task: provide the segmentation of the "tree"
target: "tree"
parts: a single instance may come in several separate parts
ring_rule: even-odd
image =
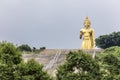
[[[67,55],[65,64],[64,64],[58,67],[60,68],[57,69],[57,73],[58,72],[56,76],[57,76],[57,80],[100,80],[101,76],[100,75],[100,69],[99,65],[96,60],[93,59],[91,55],[83,53],[82,51],[77,51],[79,52],[71,52]]]
[[[36,47],[33,47],[33,52],[37,51],[36,50]]]
[[[21,54],[19,52],[12,43],[3,42],[1,43],[0,44],[0,80],[13,80],[13,72],[15,71],[15,67],[18,66],[16,65],[20,63],[22,59],[21,58]]]
[[[45,50],[47,48],[45,47],[40,47],[40,50]]]
[[[108,35],[102,35],[97,38],[96,38],[95,42],[96,40],[96,45],[99,47],[104,49],[109,47],[116,46],[120,46],[120,32],[114,32]]]
[[[26,44],[22,44],[22,45],[17,47],[18,50],[23,51],[32,51],[31,47],[30,46]]]
[[[42,70],[43,66],[38,63],[34,60],[33,59],[29,61],[26,63],[23,62],[21,56],[21,55],[18,49],[16,49],[16,47],[11,43],[6,42],[2,42],[1,44],[0,42],[0,80],[52,80],[52,78],[49,78],[51,77],[47,74],[48,73]]]
[[[120,47],[116,46],[112,47],[111,47],[104,50],[104,51],[97,55],[95,59],[92,59],[91,55],[86,54],[80,51],[78,52],[71,52],[67,55],[65,64],[61,65],[57,70],[57,80],[120,80],[120,67],[119,69],[120,65]]]
[[[116,46],[112,47],[111,47],[104,50],[101,54],[97,55],[97,59],[99,62],[101,70],[100,68],[101,71],[102,79],[103,80],[120,80],[120,67],[119,69],[120,65],[120,47]]]
[[[47,74],[48,73],[42,70],[43,68],[43,66],[38,63],[33,59],[32,59],[30,60],[26,63],[22,62],[18,65],[16,69],[17,69],[14,75],[14,80],[52,80],[52,78],[49,78],[51,77]]]

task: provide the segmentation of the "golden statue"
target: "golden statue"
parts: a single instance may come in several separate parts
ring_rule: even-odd
[[[80,30],[80,38],[81,40],[83,35],[82,49],[94,49],[95,47],[94,33],[94,30],[91,28],[90,27],[91,23],[89,19],[88,18],[87,16],[86,19],[84,21],[84,28]]]

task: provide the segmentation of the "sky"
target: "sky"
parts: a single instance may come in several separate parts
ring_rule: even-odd
[[[99,37],[100,35],[109,34],[116,31],[120,31],[120,0],[0,0],[0,41],[6,41],[14,43],[16,45],[27,44],[33,47],[39,48],[44,46],[48,49],[79,49],[81,45],[82,41],[82,40],[79,39],[79,33],[80,29],[84,27],[83,22],[86,16],[88,16],[91,22],[91,26],[95,31],[95,38]]]

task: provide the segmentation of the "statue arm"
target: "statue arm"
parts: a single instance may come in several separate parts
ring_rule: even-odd
[[[92,30],[91,40],[92,38],[91,42],[92,40],[92,47],[94,48],[95,47],[95,43],[94,34],[94,30]]]
[[[82,38],[83,33],[81,29],[80,31],[80,39],[82,39]]]

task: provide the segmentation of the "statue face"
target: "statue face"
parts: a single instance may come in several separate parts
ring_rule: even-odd
[[[90,24],[88,21],[84,21],[86,22],[84,24],[85,28],[89,28]]]

